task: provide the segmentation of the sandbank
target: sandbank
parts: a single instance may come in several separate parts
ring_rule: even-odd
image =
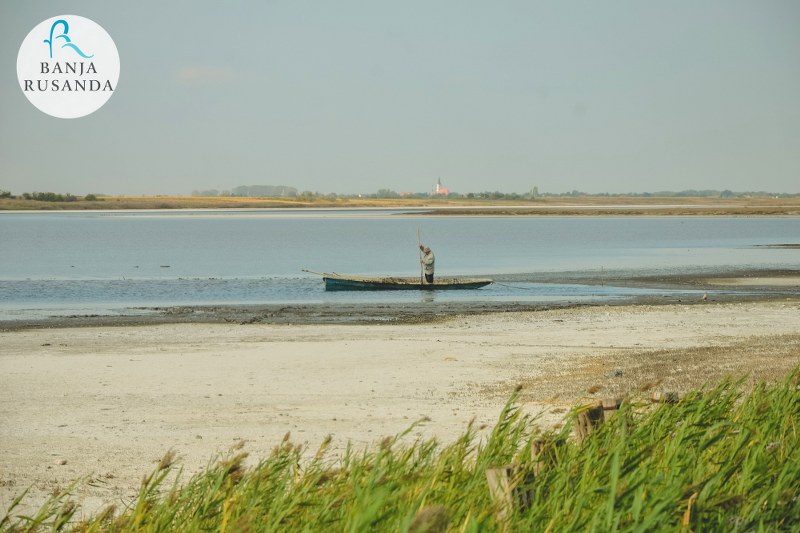
[[[448,316],[422,323],[356,324],[173,323],[126,326],[18,329],[0,332],[0,421],[0,507],[6,509],[16,495],[31,487],[22,509],[35,508],[53,491],[83,477],[74,495],[86,514],[107,505],[130,502],[142,478],[170,448],[178,452],[186,476],[203,468],[211,458],[242,439],[254,462],[267,455],[288,431],[295,442],[307,442],[312,453],[327,435],[332,435],[334,456],[348,445],[363,447],[400,432],[424,416],[430,419],[410,434],[449,441],[462,433],[471,419],[491,427],[515,385],[523,385],[521,403],[526,412],[539,415],[542,427],[558,426],[570,407],[601,397],[634,393],[648,384],[678,392],[716,382],[726,375],[747,376],[749,380],[775,380],[800,363],[800,300],[792,299],[753,302],[604,306]]]

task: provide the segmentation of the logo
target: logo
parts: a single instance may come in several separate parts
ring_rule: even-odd
[[[120,70],[119,54],[111,37],[102,27],[89,19],[74,15],[63,15],[46,20],[35,26],[23,41],[17,57],[17,71],[20,87],[27,99],[41,111],[57,118],[77,118],[89,115],[104,105],[116,91]]]

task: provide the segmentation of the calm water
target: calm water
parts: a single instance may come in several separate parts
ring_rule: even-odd
[[[537,274],[573,271],[621,271],[632,275],[735,268],[798,268],[799,250],[766,248],[762,245],[792,243],[800,241],[800,219],[659,217],[437,217],[386,210],[284,210],[276,211],[221,211],[109,213],[0,213],[0,319],[81,312],[116,312],[128,307],[183,304],[390,301],[420,300],[419,293],[325,293],[320,277],[304,273],[302,269],[369,275],[418,275],[417,230],[437,255],[437,275],[488,275],[503,282],[477,291],[436,293],[436,301],[489,299],[537,302],[602,300],[652,292],[641,289],[537,283]]]

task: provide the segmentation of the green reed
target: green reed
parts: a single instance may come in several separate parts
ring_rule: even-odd
[[[171,452],[143,482],[136,501],[120,511],[110,508],[79,523],[73,520],[77,508],[70,500],[71,488],[52,497],[34,517],[15,515],[20,496],[0,522],[0,531],[236,531],[398,531],[403,532],[476,531],[800,531],[800,369],[795,369],[781,383],[761,384],[743,393],[741,381],[727,380],[711,390],[691,392],[676,404],[654,406],[634,397],[626,399],[617,414],[579,444],[571,435],[570,423],[558,432],[542,433],[516,406],[517,392],[507,403],[490,435],[482,440],[472,425],[454,442],[445,446],[430,438],[409,442],[413,427],[366,450],[347,449],[340,457],[327,457],[328,438],[311,457],[288,437],[255,466],[245,468],[246,451],[235,449],[183,483],[166,481],[175,468]],[[486,469],[510,464],[512,492],[505,512],[501,501],[493,500],[487,482]],[[544,443],[540,454],[531,456],[532,442]]]

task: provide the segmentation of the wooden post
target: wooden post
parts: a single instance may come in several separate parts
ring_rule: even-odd
[[[606,398],[608,399],[599,400],[596,404],[587,406],[577,414],[576,421],[576,437],[580,443],[590,434],[597,429],[600,424],[612,418],[621,405],[623,400],[622,398]]]
[[[530,473],[526,475],[514,464],[487,469],[486,474],[491,498],[497,507],[496,518],[498,523],[507,524],[507,521],[516,510],[523,511],[530,508],[532,499],[531,490],[529,486],[533,481],[533,477]]]
[[[677,403],[680,399],[679,393],[675,392],[667,391],[669,392],[656,391],[651,394],[651,402],[656,403],[665,403],[672,404]]]
[[[608,398],[601,400],[601,404],[603,408],[603,413],[604,421],[608,421],[614,416],[621,405],[623,400],[622,398],[617,397],[615,398]]]
[[[537,476],[544,470],[545,464],[539,459],[547,443],[545,439],[535,439],[531,445],[531,454],[532,470],[534,475]]]
[[[497,508],[496,515],[497,521],[501,523],[506,521],[511,515],[513,511],[513,486],[512,482],[513,478],[514,470],[513,466],[509,465],[497,468],[490,468],[486,470],[486,475],[489,487],[490,495]]]
[[[596,404],[598,405],[588,406],[578,413],[576,419],[576,426],[575,428],[578,441],[581,442],[596,429],[598,425],[604,421],[604,412],[602,404]]]

